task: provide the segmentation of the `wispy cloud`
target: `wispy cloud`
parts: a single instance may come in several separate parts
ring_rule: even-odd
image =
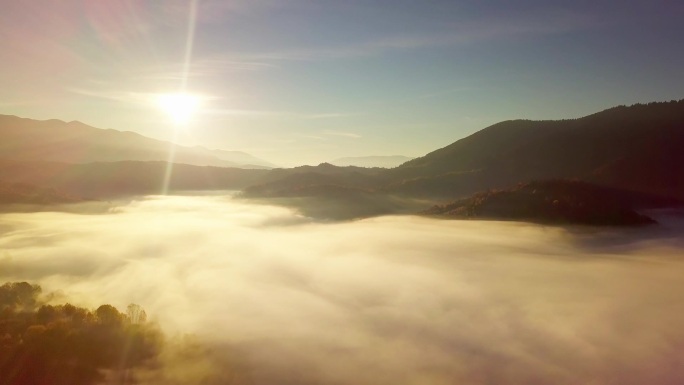
[[[23,101],[16,101],[10,102],[0,101],[0,108],[14,107],[27,106],[31,105],[33,103],[30,101],[27,100]]]
[[[307,61],[362,57],[376,55],[391,52],[411,50],[431,47],[475,44],[487,41],[563,33],[590,28],[597,25],[596,19],[588,15],[570,12],[554,12],[542,15],[517,17],[502,17],[455,23],[445,32],[421,35],[400,35],[380,37],[360,42],[332,47],[315,47],[257,52],[245,52],[234,54],[229,54],[229,57],[247,61],[266,62],[289,61]]]
[[[416,98],[421,99],[429,99],[437,97],[440,97],[452,94],[459,93],[475,89],[474,87],[457,87],[455,88],[433,92],[420,95]]]
[[[152,101],[154,95],[150,93],[125,91],[109,90],[98,90],[75,87],[68,87],[66,90],[72,93],[80,95],[115,101],[135,103]]]
[[[323,141],[328,140],[324,137],[315,135],[299,133],[295,133],[294,135],[300,138],[311,139],[317,140],[319,141]]]
[[[321,113],[314,112],[310,113],[291,111],[224,108],[211,107],[212,103],[222,98],[205,94],[195,94],[201,99],[205,105],[201,112],[202,114],[211,119],[212,116],[217,118],[224,117],[240,117],[260,119],[299,120],[317,120],[342,118],[355,115],[356,114],[336,112],[329,113],[325,112]],[[70,87],[65,90],[78,95],[136,105],[147,105],[156,103],[160,94],[152,92],[122,90],[113,88],[110,83],[95,80],[89,82],[91,87]],[[332,135],[352,137],[361,137],[353,133],[330,131],[326,131],[325,135]],[[0,102],[0,106],[4,105]],[[13,105],[14,103],[6,105]]]
[[[231,73],[247,72],[251,72],[277,68],[276,64],[263,61],[255,61],[226,58],[211,55],[203,57],[195,57],[186,72],[180,62],[156,63],[156,64],[139,67],[129,71],[127,77],[144,82],[181,82],[184,78],[195,80],[204,79],[219,78],[223,75]]]
[[[330,130],[326,130],[322,132],[325,135],[343,137],[349,138],[356,139],[362,138],[363,137],[359,134],[351,132],[336,131]]]
[[[291,0],[286,1],[278,0],[233,0],[229,1],[221,0],[204,0],[199,3],[200,6],[199,11],[200,21],[204,23],[222,22],[227,15],[235,14],[239,15],[244,14],[253,14],[258,12],[267,11],[290,6],[298,0]]]
[[[159,97],[163,94],[151,92],[129,91],[113,90],[105,89],[99,90],[73,87],[66,90],[70,92],[79,95],[107,100],[124,103],[124,104],[141,106],[150,105],[156,105],[159,101]],[[199,99],[202,104],[218,99],[214,96],[203,94],[193,94],[193,96]]]
[[[311,114],[305,115],[306,119],[323,119],[342,118],[352,116],[353,116],[357,114],[339,113],[323,113],[319,114]]]
[[[295,133],[294,136],[304,139],[312,139],[318,141],[331,141],[335,137],[339,138],[340,137],[352,139],[359,139],[363,137],[357,133],[340,131],[326,130],[322,130],[318,134],[304,133]]]
[[[265,110],[226,109],[213,109],[206,112],[215,115],[237,115],[257,117],[300,120],[308,120],[331,119],[342,118],[356,115],[355,114],[343,113],[305,113],[289,111]]]

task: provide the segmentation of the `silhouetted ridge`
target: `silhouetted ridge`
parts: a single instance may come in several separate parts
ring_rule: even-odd
[[[53,188],[47,188],[25,183],[8,183],[0,181],[0,205],[11,204],[30,204],[47,205],[63,203],[73,203],[83,201],[80,198],[57,190]]]
[[[684,100],[660,103],[640,104],[628,107],[616,107],[575,120],[545,121],[515,120],[498,123],[431,153],[408,162],[388,172],[398,182],[451,175],[450,184],[459,185],[459,194],[490,188],[502,187],[522,180],[556,178],[578,178],[643,191],[679,196],[684,196],[684,175],[673,166],[684,162]],[[632,165],[644,164],[643,177],[649,176],[648,180],[627,175],[617,165],[621,163]],[[462,181],[453,180],[454,173],[463,173]],[[429,187],[422,194],[429,195]]]
[[[133,161],[111,162],[100,162],[84,164],[72,164],[53,162],[24,162],[0,161],[0,180],[16,183],[26,183],[55,189],[64,193],[87,198],[105,198],[144,194],[157,194],[182,190],[237,190],[256,183],[267,174],[269,170],[258,170],[235,168],[205,167],[183,164],[174,164],[170,165],[166,162],[145,162]],[[169,166],[172,171],[168,180],[164,179]]]
[[[679,168],[684,162],[684,100],[670,102],[620,106],[577,119],[554,121],[509,120],[495,124],[445,147],[391,169],[335,166],[329,163],[285,169],[261,170],[247,170],[174,164],[168,182],[163,178],[169,166],[165,161],[154,162],[127,161],[77,164],[37,161],[0,161],[0,180],[33,184],[59,190],[72,195],[95,198],[185,190],[242,189],[244,197],[279,198],[315,197],[339,211],[363,200],[364,210],[355,210],[355,218],[370,213],[406,212],[407,208],[419,203],[427,205],[466,197],[480,191],[505,188],[522,181],[572,178],[614,188],[684,199],[684,174]],[[66,140],[53,146],[49,143],[31,153],[15,152],[22,156],[63,153],[68,147],[86,157],[91,150]],[[67,131],[82,138],[94,130],[100,135],[107,132],[73,122]],[[16,143],[10,141],[0,142],[0,154],[15,148]],[[39,125],[62,129],[52,123],[27,120],[29,125]],[[25,121],[19,118],[0,116],[0,128],[3,120]],[[390,201],[382,210],[372,210],[371,204],[381,206]],[[112,131],[117,137],[137,134]]]
[[[533,221],[547,223],[601,225],[642,225],[656,222],[651,219],[634,211],[634,207],[661,207],[679,203],[674,201],[653,196],[597,186],[585,182],[564,180],[552,180],[522,183],[510,189],[481,192],[471,197],[448,204],[435,206],[423,213],[429,215],[435,215],[454,218],[517,220]]]
[[[65,122],[60,120],[39,121],[0,114],[0,159],[20,161],[50,161],[70,163],[109,162],[132,160],[137,161],[167,161],[172,147],[174,148],[174,162],[203,166],[255,168],[272,168],[272,164],[240,151],[210,150],[200,146],[193,147],[173,145],[169,142],[149,138],[134,132],[95,128],[78,121]]]

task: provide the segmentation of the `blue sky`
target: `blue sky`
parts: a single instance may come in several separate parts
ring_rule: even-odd
[[[75,0],[21,2],[2,0],[3,12],[0,16],[0,50],[3,62],[0,77],[0,113],[39,119],[79,120],[93,126],[135,131],[155,138],[170,139],[178,129],[180,143],[246,151],[281,165],[314,164],[344,156],[395,155],[419,156],[501,120],[520,118],[537,119],[576,118],[616,105],[684,98],[684,2],[670,1],[517,1],[300,0],[98,1]],[[185,126],[174,125],[151,101],[154,95],[182,90],[202,96],[201,108]]]

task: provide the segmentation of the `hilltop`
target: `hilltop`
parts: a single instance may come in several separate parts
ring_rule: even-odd
[[[634,208],[656,208],[679,204],[676,200],[666,199],[656,196],[597,186],[589,183],[570,180],[548,180],[521,183],[511,188],[478,193],[471,197],[443,205],[436,205],[422,213],[426,215],[457,219],[484,219],[513,220],[560,224],[607,225],[641,225],[655,223],[653,219],[636,212]]]

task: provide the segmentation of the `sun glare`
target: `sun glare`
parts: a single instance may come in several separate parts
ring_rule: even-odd
[[[167,94],[160,94],[157,98],[157,105],[177,124],[183,124],[188,123],[198,108],[200,103],[200,98],[194,95],[185,93],[171,93]]]

